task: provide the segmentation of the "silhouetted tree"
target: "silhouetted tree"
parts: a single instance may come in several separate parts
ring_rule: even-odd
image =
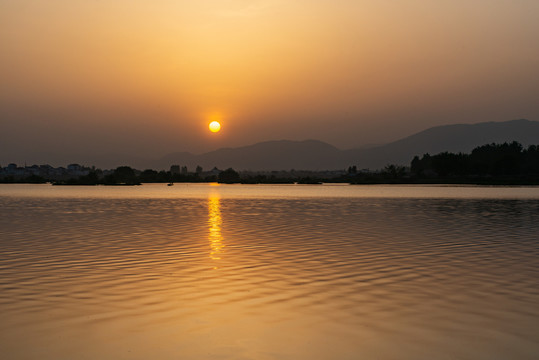
[[[99,177],[98,172],[94,170],[95,171],[92,171],[87,175],[79,177],[77,184],[82,185],[97,185],[99,182]]]
[[[424,177],[433,174],[444,177],[451,176],[521,176],[539,174],[539,157],[538,148],[535,144],[530,146],[525,151],[521,144],[515,141],[511,143],[495,144],[488,144],[474,148],[470,154],[444,152],[433,156],[426,154],[420,159],[416,155],[411,162],[411,172],[417,176]]]
[[[390,178],[395,179],[402,177],[405,173],[405,167],[391,164],[387,165],[382,172]]]
[[[140,183],[134,171],[131,167],[127,166],[120,166],[111,174],[105,177],[105,183],[114,184],[119,184],[134,185]]]
[[[225,170],[220,172],[218,176],[218,182],[223,183],[236,183],[240,182],[240,176],[238,172],[231,168],[229,168]]]
[[[147,169],[142,172],[139,177],[140,181],[145,183],[158,182],[158,172],[154,170],[150,169]]]

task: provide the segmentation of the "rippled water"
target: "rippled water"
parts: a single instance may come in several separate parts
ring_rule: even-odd
[[[497,188],[498,198],[490,188],[372,187],[277,187],[253,187],[200,185],[196,188],[147,185],[135,188],[77,188],[37,186],[0,187],[0,351],[5,359],[426,359],[537,359],[539,355],[539,201],[536,188]]]

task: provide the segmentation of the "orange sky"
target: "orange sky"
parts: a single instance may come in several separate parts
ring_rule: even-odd
[[[314,0],[283,1],[207,0],[187,1],[162,0],[150,1],[128,0],[93,1],[71,0],[5,0],[0,3],[0,127],[7,138],[0,143],[1,165],[10,158],[31,158],[34,153],[56,152],[91,153],[121,152],[157,156],[174,151],[198,152],[274,139],[319,139],[343,148],[393,140],[434,125],[508,120],[518,118],[539,119],[539,2],[535,0],[374,1]],[[211,136],[206,127],[212,114],[222,117],[223,131]]]

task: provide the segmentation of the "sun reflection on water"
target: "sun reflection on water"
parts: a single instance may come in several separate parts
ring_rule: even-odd
[[[213,260],[221,260],[221,254],[223,251],[224,246],[221,231],[222,220],[220,208],[220,196],[213,194],[208,198],[208,217],[209,233],[208,237],[210,244],[210,252],[209,257]]]

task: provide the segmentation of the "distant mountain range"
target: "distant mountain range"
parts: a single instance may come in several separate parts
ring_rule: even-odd
[[[317,170],[342,168],[344,152],[329,144],[317,140],[295,141],[282,140],[262,142],[252,145],[235,148],[225,148],[198,155],[187,153],[178,153],[170,154],[158,160],[155,164],[155,168],[166,168],[173,164],[187,165],[190,169],[199,165],[205,169],[209,169],[215,166],[221,169],[231,167],[238,170],[273,170],[310,169]]]
[[[385,145],[347,150],[341,150],[329,144],[316,140],[294,141],[283,140],[263,142],[236,148],[224,148],[198,155],[182,152],[169,154],[160,159],[144,161],[145,164],[133,164],[133,166],[141,168],[168,169],[172,163],[194,169],[198,164],[205,169],[216,167],[222,169],[231,167],[237,170],[332,170],[346,168],[352,164],[360,168],[380,169],[389,164],[409,165],[415,155],[421,156],[426,153],[435,154],[445,151],[454,152],[469,152],[475,147],[489,143],[499,143],[517,141],[524,145],[539,144],[539,122],[522,119],[502,122],[488,122],[473,124],[459,124],[434,127]]]
[[[396,141],[384,145],[366,146],[354,149],[344,150],[318,140],[293,141],[285,140],[260,142],[252,145],[233,148],[224,148],[198,155],[187,152],[172,153],[157,159],[142,158],[125,154],[80,157],[70,156],[74,161],[86,165],[93,165],[107,170],[124,164],[139,169],[168,169],[174,164],[187,167],[192,172],[198,164],[207,170],[217,167],[222,170],[231,167],[237,170],[334,170],[347,168],[353,164],[360,169],[380,169],[389,164],[409,165],[415,155],[421,156],[426,153],[435,154],[445,151],[454,152],[469,152],[475,147],[489,143],[499,143],[517,141],[524,145],[539,144],[539,122],[522,119],[502,122],[486,122],[474,124],[459,124],[433,127]]]
[[[415,134],[388,144],[365,149],[358,149],[343,151],[348,154],[344,157],[347,161],[355,160],[355,164],[361,168],[367,168],[376,169],[381,168],[390,163],[392,164],[409,165],[415,155],[421,156],[426,153],[435,154],[446,151],[456,153],[461,152],[468,153],[475,147],[490,143],[499,143],[517,141],[525,146],[533,144],[539,145],[539,121],[520,119],[502,122],[487,122],[472,124],[458,124],[433,127]]]

